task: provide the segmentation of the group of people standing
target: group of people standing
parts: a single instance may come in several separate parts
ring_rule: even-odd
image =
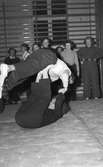
[[[41,46],[37,43],[33,44],[32,49],[32,53],[30,53],[29,48],[27,44],[22,44],[22,49],[24,49],[21,60],[19,61],[7,63],[9,61],[5,60],[4,66],[7,70],[7,88],[10,93],[13,89],[20,88],[20,84],[24,88],[27,83],[29,83],[30,92],[26,101],[22,103],[19,109],[16,114],[15,119],[18,125],[25,128],[38,128],[56,121],[64,115],[69,109],[69,103],[70,99],[75,99],[76,87],[81,74],[82,76],[84,87],[84,96],[87,101],[90,98],[95,98],[95,99],[100,97],[99,76],[97,62],[99,59],[103,57],[102,53],[102,49],[96,47],[94,41],[92,37],[87,37],[84,42],[85,46],[77,51],[76,45],[71,40],[67,40],[63,46],[57,46],[56,50],[51,47],[49,39],[46,38],[41,41]],[[3,97],[1,97],[0,102],[0,107],[1,113],[4,108]],[[53,99],[55,99],[55,104],[53,100]]]

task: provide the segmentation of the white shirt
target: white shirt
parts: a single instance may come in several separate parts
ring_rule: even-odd
[[[28,57],[30,54],[29,52],[25,51],[22,56],[22,59],[25,61]]]
[[[48,72],[51,80],[51,81],[55,81],[59,79],[60,78],[63,84],[63,89],[64,87],[65,91],[67,90],[68,86],[69,77],[71,76],[71,72],[67,65],[61,60],[59,59],[57,59],[57,61],[55,65],[49,65],[44,69],[38,73],[36,80],[36,83],[38,83],[40,79],[43,79],[48,78]]]
[[[79,75],[79,64],[77,52],[73,50],[68,49],[64,49],[64,50],[65,51],[61,52],[61,55],[64,61],[65,62],[69,65],[71,66],[75,64],[76,65],[77,73],[78,77]]]

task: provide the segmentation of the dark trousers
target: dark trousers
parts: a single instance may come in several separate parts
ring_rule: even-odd
[[[17,124],[24,128],[37,128],[41,127],[45,125],[47,125],[54,122],[59,119],[62,115],[62,107],[64,100],[64,95],[60,94],[59,94],[57,98],[55,112],[53,109],[53,111],[48,109],[48,106],[50,102],[51,98],[51,92],[50,83],[49,79],[45,79],[43,80],[42,80],[38,83],[33,83],[31,89],[31,93],[27,101],[23,103],[17,112],[15,116],[15,121],[16,119]]]
[[[9,100],[12,101],[17,101],[21,98],[19,98],[18,88],[16,87],[15,86],[12,90],[8,91]]]
[[[72,73],[72,75],[73,83],[71,84],[69,84],[68,89],[66,93],[66,98],[68,101],[69,102],[71,100],[76,100],[76,89],[79,84],[79,79],[77,75],[77,69],[75,64],[73,65],[68,65],[68,66],[70,69]]]

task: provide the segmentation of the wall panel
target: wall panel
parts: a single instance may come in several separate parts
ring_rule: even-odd
[[[2,38],[2,40],[0,44],[0,59],[6,56],[7,56],[7,51],[9,47],[15,47],[19,52],[20,50],[20,45],[24,42],[31,43],[33,40],[33,24],[32,17],[33,19],[32,8],[32,1],[24,0],[3,0],[1,1],[0,2],[0,6],[1,8],[0,13],[1,11],[0,17],[1,15],[0,20],[1,23],[0,28],[0,38]]]

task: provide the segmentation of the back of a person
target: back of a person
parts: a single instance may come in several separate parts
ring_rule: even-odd
[[[50,64],[54,63],[53,64],[57,63],[56,62],[57,58],[55,53],[53,52],[51,51],[53,50],[47,49],[42,48],[33,53],[32,54],[32,55],[30,56],[32,60],[34,56],[34,59],[38,59],[40,62],[40,64],[44,66],[45,64],[49,64],[50,63],[48,62],[52,62]],[[42,58],[42,62],[41,60]]]

